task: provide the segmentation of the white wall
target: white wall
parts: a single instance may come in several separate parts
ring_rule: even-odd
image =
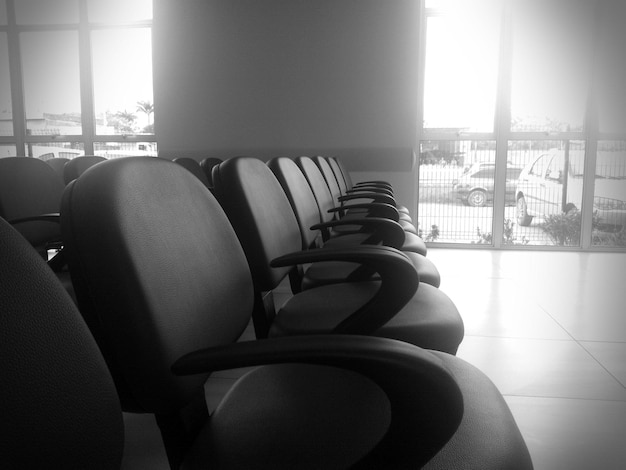
[[[263,158],[319,154],[340,156],[350,169],[383,179],[401,180],[398,198],[414,197],[413,179],[416,126],[419,1],[413,0],[155,0],[154,34],[155,100],[155,120],[160,155],[165,157],[186,156],[201,158],[208,156],[227,157],[244,154]]]

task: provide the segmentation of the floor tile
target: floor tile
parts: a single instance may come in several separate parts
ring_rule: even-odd
[[[459,349],[458,356],[475,365],[491,378],[504,395],[544,397],[579,398],[626,401],[626,389],[597,362],[591,355],[575,342],[569,341],[499,338],[466,336]]]
[[[626,402],[613,402],[589,400],[579,400],[507,396],[506,400],[526,441],[533,460],[535,470],[621,470],[625,468],[626,452]]]
[[[515,281],[508,279],[464,280],[456,278],[448,280],[447,287],[441,289],[450,297],[457,307],[464,321],[466,335],[545,339],[571,339],[570,335],[532,298],[528,297]]]
[[[582,342],[581,345],[617,379],[626,387],[626,343],[592,342]]]

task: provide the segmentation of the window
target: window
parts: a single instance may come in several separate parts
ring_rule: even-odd
[[[619,247],[626,246],[626,185],[621,177],[626,160],[626,63],[622,52],[626,45],[625,2],[591,2],[587,0],[423,0],[420,84],[424,96],[418,108],[419,174],[418,226],[427,242],[438,243],[486,245],[497,247],[516,246]],[[596,175],[589,169],[596,165]]]
[[[58,157],[72,158],[78,154],[100,154],[104,156],[156,155],[156,139],[154,131],[154,111],[152,85],[152,0],[4,0],[0,0],[0,149],[3,157],[8,152],[37,158]]]

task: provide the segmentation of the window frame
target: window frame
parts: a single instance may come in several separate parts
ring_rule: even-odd
[[[146,142],[156,144],[156,125],[153,134],[102,135],[96,134],[92,65],[91,32],[98,30],[148,28],[152,36],[153,20],[147,20],[118,23],[90,23],[88,19],[88,0],[77,0],[78,12],[78,23],[62,24],[17,24],[16,19],[15,2],[20,0],[0,0],[5,2],[7,14],[7,25],[0,24],[0,32],[7,32],[11,98],[13,122],[13,136],[0,136],[0,145],[14,145],[16,149],[16,156],[26,156],[27,146],[42,143],[56,142],[63,143],[79,142],[83,144],[85,154],[94,154],[94,143],[116,142],[124,144]],[[20,34],[24,32],[46,32],[49,31],[76,31],[78,35],[78,54],[82,133],[74,135],[29,135],[26,123],[23,72],[21,63]]]
[[[555,247],[534,245],[526,247],[518,245],[507,245],[503,243],[508,144],[515,141],[561,141],[566,142],[583,141],[585,146],[585,167],[582,208],[581,245],[577,247],[561,247],[557,249],[609,251],[620,250],[615,247],[600,247],[592,245],[592,225],[596,158],[599,141],[626,141],[626,130],[621,133],[600,133],[598,113],[594,103],[596,93],[594,76],[592,74],[587,95],[582,130],[574,131],[543,132],[539,131],[512,131],[511,106],[513,60],[513,22],[512,13],[515,0],[501,0],[500,36],[500,45],[494,125],[493,132],[486,133],[462,132],[453,133],[424,127],[424,86],[426,71],[427,24],[430,17],[446,15],[445,9],[431,8],[426,7],[427,0],[421,0],[420,11],[420,45],[416,143],[419,149],[424,141],[441,141],[448,142],[492,140],[496,142],[496,166],[492,234],[492,244],[488,247],[512,249],[555,250]],[[593,38],[592,50],[598,48],[598,27],[597,18],[590,16],[589,20]],[[455,244],[437,243],[437,246],[458,246]],[[484,248],[484,245],[471,245]],[[463,243],[464,248],[471,246]]]

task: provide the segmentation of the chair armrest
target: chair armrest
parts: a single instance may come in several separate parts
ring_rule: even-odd
[[[360,245],[356,247],[344,248],[323,248],[298,252],[285,255],[271,261],[270,266],[278,267],[328,261],[342,261],[362,264],[379,274],[380,280],[378,289],[370,300],[338,324],[333,330],[334,333],[349,334],[371,334],[387,322],[403,308],[416,292],[419,285],[419,275],[410,259],[400,251],[390,247],[370,245]]]
[[[373,202],[389,204],[395,207],[396,206],[396,202],[394,198],[388,195],[369,191],[371,192],[364,192],[356,194],[349,194],[342,196],[338,197],[338,202],[343,202],[358,199],[371,199]]]
[[[384,245],[399,249],[403,246],[405,239],[405,232],[401,225],[396,221],[391,220],[387,218],[370,217],[331,221],[314,225],[309,229],[314,230],[324,230],[341,226],[356,226],[361,227],[352,233],[369,233],[370,237],[361,244],[374,245],[381,243]],[[345,231],[341,234],[348,234]]]
[[[9,220],[8,221],[11,225],[15,225],[23,223],[32,222],[49,222],[53,223],[60,224],[60,213],[50,213],[48,214],[43,214],[32,216],[23,217]]]
[[[356,194],[360,192],[374,192],[387,195],[391,197],[394,197],[393,191],[388,188],[370,185],[362,185],[364,186],[355,187],[351,189],[345,191],[346,194]]]
[[[329,213],[336,212],[343,214],[355,209],[364,209],[367,211],[368,215],[374,217],[387,218],[394,221],[399,221],[399,213],[395,206],[386,203],[370,202],[362,202],[364,203],[349,204],[343,205],[340,207],[332,208],[328,210]]]
[[[184,356],[174,363],[171,370],[178,375],[190,375],[232,368],[285,363],[305,363],[343,368],[364,375],[376,383],[386,394],[390,402],[392,417],[389,430],[371,457],[375,460],[385,458],[395,460],[380,462],[385,468],[393,468],[402,463],[410,462],[412,468],[419,468],[439,451],[454,434],[463,416],[463,399],[458,384],[439,358],[422,349],[400,341],[383,338],[341,335],[312,335],[276,338],[237,343],[196,351]]]

